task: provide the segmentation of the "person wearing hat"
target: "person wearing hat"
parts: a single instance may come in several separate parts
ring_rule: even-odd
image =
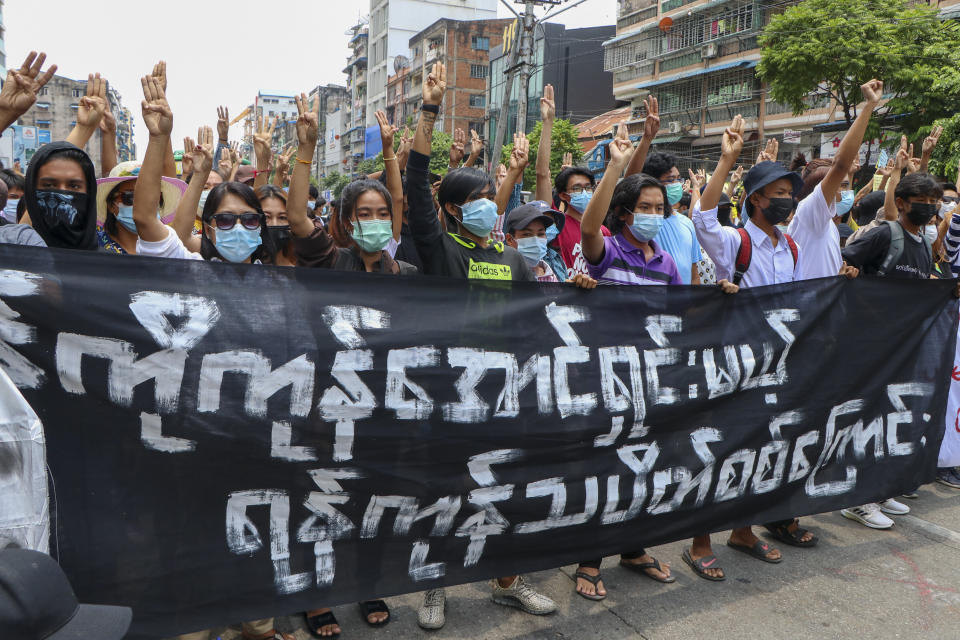
[[[97,194],[96,198],[98,226],[97,234],[100,251],[121,255],[135,254],[138,237],[133,217],[133,201],[135,187],[142,163],[135,161],[127,161],[115,166],[108,177],[97,180]],[[174,178],[162,177],[160,205],[156,215],[165,223],[172,221],[178,203],[187,187],[186,183]]]
[[[25,549],[8,548],[0,551],[0,627],[3,631],[3,637],[18,640],[74,640],[78,639],[119,640],[125,636],[132,620],[132,611],[129,607],[80,604],[65,574],[55,560],[43,553]]]
[[[546,261],[547,253],[553,250],[548,248],[547,229],[552,225],[563,226],[563,214],[554,210],[545,201],[534,201],[514,209],[507,215],[504,230],[506,234],[506,243],[519,251],[539,282],[561,282],[566,280],[565,268],[559,272]]]

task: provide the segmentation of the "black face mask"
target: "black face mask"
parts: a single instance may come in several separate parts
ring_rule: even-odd
[[[42,190],[38,189],[35,193],[38,208],[37,215],[43,216],[50,233],[72,243],[79,244],[84,235],[86,226],[87,200],[87,194],[60,190]]]
[[[267,229],[269,235],[277,251],[281,252],[285,251],[292,237],[290,227],[289,225],[280,225],[276,226],[268,226]]]
[[[793,198],[788,197],[786,198],[769,198],[769,205],[765,208],[761,209],[762,214],[771,225],[776,225],[785,221],[793,210],[794,206],[794,202]]]
[[[910,209],[907,213],[906,216],[910,223],[917,226],[926,226],[937,212],[937,208],[936,204],[915,202],[911,204]]]

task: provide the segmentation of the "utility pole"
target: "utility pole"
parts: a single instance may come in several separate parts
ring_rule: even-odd
[[[507,77],[500,109],[500,113],[494,138],[490,170],[493,171],[499,162],[508,122],[510,99],[517,70],[519,69],[521,75],[516,132],[525,133],[529,94],[529,84],[532,73],[533,59],[534,32],[536,27],[547,20],[569,9],[581,4],[586,0],[577,0],[563,8],[549,13],[539,20],[535,20],[534,7],[542,5],[557,5],[570,0],[524,0],[524,12],[522,16],[516,13],[505,0],[499,0],[515,15],[522,30],[519,48],[514,42],[508,64]],[[496,81],[491,77],[490,82]]]

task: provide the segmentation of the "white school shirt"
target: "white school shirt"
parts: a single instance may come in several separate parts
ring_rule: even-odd
[[[837,276],[842,265],[839,231],[833,219],[836,214],[836,203],[827,204],[819,183],[811,193],[799,203],[794,217],[789,226],[788,231],[791,236],[803,249],[799,256],[798,263],[800,274],[798,280]]]
[[[165,227],[168,232],[167,238],[159,241],[144,241],[138,237],[136,248],[138,255],[145,256],[180,259],[203,260],[200,254],[189,251],[183,244],[179,237],[171,227]]]
[[[799,279],[799,261],[796,266],[790,248],[781,231],[774,229],[778,239],[777,247],[773,247],[770,237],[749,219],[744,227],[752,239],[752,252],[751,263],[739,285],[744,288],[792,282]],[[736,257],[740,247],[741,239],[739,232],[733,227],[722,226],[717,217],[717,207],[701,212],[699,202],[693,207],[692,218],[700,244],[715,263],[717,280],[724,279],[731,281],[735,270]],[[798,246],[799,256],[803,254],[802,248]]]

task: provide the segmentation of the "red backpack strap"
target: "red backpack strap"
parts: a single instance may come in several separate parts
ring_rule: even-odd
[[[798,260],[798,247],[794,239],[788,234],[784,233],[785,238],[791,251],[795,267],[796,267]]]
[[[733,284],[739,285],[745,273],[750,266],[752,259],[752,241],[749,234],[743,227],[737,228],[741,240],[735,262],[735,271],[733,277]]]

